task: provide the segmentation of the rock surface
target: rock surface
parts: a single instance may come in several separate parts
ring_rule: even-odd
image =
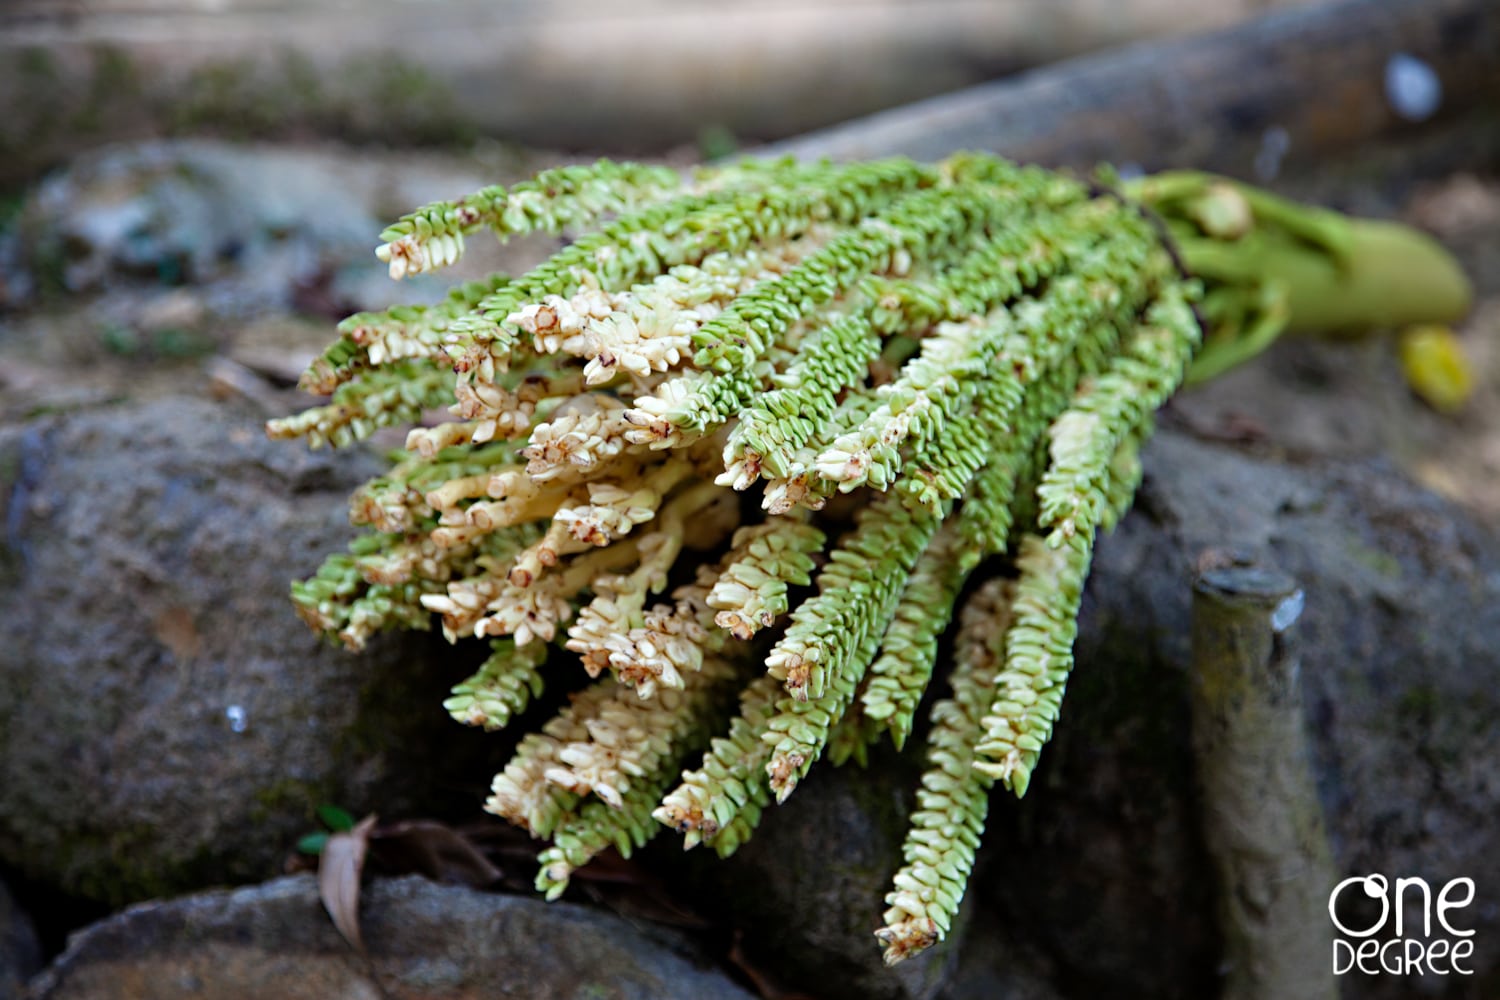
[[[117,902],[268,876],[297,835],[313,828],[312,809],[323,801],[396,815],[453,804],[472,810],[485,775],[464,789],[464,760],[504,748],[448,720],[439,702],[466,667],[450,650],[444,663],[422,633],[387,637],[361,656],[327,646],[296,620],[286,594],[289,580],[309,573],[347,538],[346,496],[377,464],[367,453],[318,454],[266,440],[255,414],[205,400],[171,398],[34,421],[0,439],[0,618],[7,625],[0,649],[0,858],[38,881],[75,894]]]
[[[367,952],[362,956],[340,938],[321,906],[314,877],[298,875],[239,890],[206,893],[133,907],[75,935],[63,956],[31,985],[36,1000],[172,1000],[189,997],[246,1000],[325,1000],[339,998],[398,1000],[465,1000],[493,997],[669,1000],[748,999],[751,995],[719,971],[705,965],[685,937],[585,907],[441,885],[415,877],[370,883],[362,899],[361,926]]]
[[[40,946],[33,924],[11,896],[4,883],[0,881],[0,997],[18,996],[27,980],[41,968],[42,959]]]
[[[190,332],[217,335],[233,321],[286,309],[332,314],[442,298],[452,283],[502,270],[518,274],[556,247],[553,237],[520,238],[503,248],[489,240],[474,240],[460,265],[445,276],[395,284],[372,252],[385,223],[423,203],[458,196],[492,183],[513,183],[563,157],[526,151],[445,156],[406,152],[361,152],[201,140],[162,140],[101,148],[79,156],[35,186],[22,203],[14,224],[0,225],[0,304],[20,305],[35,296],[71,305],[92,295],[96,320],[141,335]]]
[[[947,943],[889,970],[883,966],[874,932],[882,924],[883,900],[902,861],[901,847],[920,772],[916,755],[899,756],[887,745],[872,753],[870,767],[817,765],[784,805],[769,807],[753,838],[726,861],[700,847],[681,861],[656,855],[686,900],[727,921],[742,934],[741,945],[747,960],[784,987],[827,1000],[841,998],[888,998],[892,1000],[930,1000],[947,980],[964,933],[962,917]],[[675,837],[669,834],[660,839],[667,850],[675,850]]]
[[[39,185],[22,214],[21,233],[33,265],[55,268],[52,275],[73,293],[93,289],[113,277],[128,274],[202,286],[241,266],[261,270],[264,290],[279,292],[291,286],[279,268],[265,268],[282,247],[305,258],[327,253],[354,255],[366,245],[379,224],[361,198],[311,156],[299,153],[242,151],[214,142],[161,142],[120,148],[84,157]]]
[[[1025,802],[996,798],[985,862],[973,894],[979,925],[956,977],[950,952],[886,973],[872,939],[915,779],[909,766],[881,756],[870,771],[821,767],[732,861],[665,862],[688,898],[743,927],[745,956],[787,986],[820,996],[959,997],[1001,987],[1040,994],[1193,997],[1214,991],[1218,953],[1211,878],[1196,819],[1186,693],[1189,587],[1194,562],[1206,547],[1240,548],[1275,562],[1305,586],[1304,673],[1320,788],[1342,869],[1500,884],[1499,784],[1487,764],[1500,752],[1500,689],[1489,666],[1500,627],[1500,547],[1459,509],[1372,463],[1286,465],[1164,431],[1147,452],[1148,477],[1136,509],[1101,547],[1084,609],[1077,670],[1056,739]],[[175,398],[35,421],[0,441],[4,542],[0,555],[0,616],[20,626],[0,649],[0,850],[7,862],[73,892],[117,900],[266,875],[318,801],[380,805],[390,816],[429,805],[414,790],[461,772],[464,754],[494,755],[498,744],[409,707],[437,703],[460,669],[411,670],[438,657],[422,636],[384,643],[364,658],[321,647],[289,616],[284,586],[340,542],[345,494],[372,466],[358,455],[324,456],[264,442],[253,417],[221,405]],[[974,956],[1029,955],[1026,974]],[[1481,938],[1497,931],[1493,907],[1472,911]],[[1498,975],[1480,952],[1481,976]]]
[[[881,753],[870,770],[820,768],[731,861],[654,852],[688,901],[741,927],[744,956],[787,988],[818,996],[961,997],[985,993],[1189,997],[1213,993],[1218,957],[1212,882],[1195,811],[1186,691],[1191,567],[1206,547],[1239,548],[1275,562],[1303,582],[1309,602],[1301,627],[1306,688],[1320,790],[1341,869],[1500,884],[1495,760],[1500,693],[1489,664],[1500,627],[1500,547],[1459,509],[1372,463],[1287,465],[1164,431],[1147,452],[1148,477],[1136,509],[1101,547],[1084,608],[1077,669],[1056,738],[1025,801],[997,797],[973,899],[977,928],[952,951],[885,972],[872,939],[915,781],[911,766]],[[358,456],[318,456],[263,442],[252,418],[206,402],[171,398],[36,422],[0,442],[6,534],[0,571],[0,614],[22,627],[0,650],[0,845],[7,861],[76,892],[120,899],[265,874],[320,800],[360,806],[376,796],[389,815],[420,807],[411,787],[454,774],[454,747],[494,754],[497,743],[408,708],[438,702],[446,682],[409,668],[437,657],[419,636],[384,644],[366,658],[322,648],[289,617],[283,588],[342,537],[343,496],[368,467]],[[1469,912],[1482,938],[1497,932],[1494,907]],[[1495,982],[1496,964],[1479,953],[1480,974]]]
[[[1056,985],[1056,970],[1032,947],[1020,944],[1020,928],[1004,924],[991,908],[980,908],[974,915],[950,977],[939,994],[939,1000],[1063,1000],[1064,995]]]

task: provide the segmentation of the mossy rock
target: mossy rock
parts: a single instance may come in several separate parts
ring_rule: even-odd
[[[1491,764],[1500,753],[1500,694],[1493,651],[1500,639],[1500,543],[1461,508],[1406,481],[1380,463],[1336,461],[1300,466],[1250,457],[1240,451],[1164,431],[1145,450],[1146,479],[1135,508],[1114,535],[1101,540],[1081,615],[1076,664],[1058,728],[1025,801],[994,804],[977,891],[981,908],[1051,963],[1064,994],[1187,999],[1217,993],[1221,958],[1212,870],[1201,836],[1189,736],[1190,606],[1195,565],[1205,550],[1237,551],[1290,573],[1306,592],[1306,609],[1296,628],[1315,774],[1338,868],[1345,874],[1422,875],[1442,882],[1464,874],[1480,885],[1500,883],[1500,789]],[[1362,985],[1370,997],[1409,996],[1408,980]],[[1474,914],[1479,936],[1500,932],[1492,909]],[[1479,975],[1500,976],[1493,960]]]
[[[391,814],[474,808],[489,765],[466,772],[465,763],[490,757],[496,742],[455,725],[440,708],[443,694],[466,670],[465,656],[422,634],[387,637],[359,656],[325,645],[295,618],[286,592],[290,579],[308,573],[347,537],[345,496],[378,465],[365,453],[315,454],[267,442],[254,415],[209,401],[171,398],[40,420],[24,427],[5,450],[15,458],[3,487],[6,530],[0,550],[0,618],[11,626],[0,649],[0,858],[35,880],[80,895],[116,903],[269,875],[324,801]]]
[[[205,996],[232,996],[246,1000],[321,1000],[325,998],[378,996],[395,1000],[462,1000],[486,997],[564,997],[606,1000],[749,1000],[751,994],[709,963],[685,935],[665,929],[637,926],[621,917],[580,906],[435,884],[416,877],[371,882],[362,896],[363,954],[340,939],[319,902],[315,878],[304,874],[230,892],[208,892],[129,910],[79,932],[55,964],[32,984],[37,1000],[131,997],[143,1000],[174,1000]]]

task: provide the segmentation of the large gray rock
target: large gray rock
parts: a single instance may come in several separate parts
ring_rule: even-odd
[[[557,157],[521,152],[503,158],[399,152],[373,153],[202,140],[165,140],[104,147],[79,156],[30,190],[11,233],[0,232],[0,262],[7,265],[0,302],[20,303],[35,293],[58,293],[62,302],[102,293],[106,303],[97,311],[104,324],[140,330],[206,327],[211,333],[227,327],[211,318],[259,315],[275,310],[332,311],[440,299],[452,284],[499,270],[520,274],[558,247],[553,236],[526,237],[502,248],[490,241],[472,241],[462,263],[441,277],[394,283],[372,252],[386,221],[429,201],[456,197],[492,183],[511,183],[555,163]],[[199,317],[148,295],[164,286],[187,286]]]
[[[585,907],[441,885],[415,877],[370,883],[361,902],[361,925],[366,951],[362,956],[340,938],[320,904],[314,878],[300,875],[230,892],[213,892],[134,907],[78,933],[56,963],[32,984],[34,1000],[161,1000],[216,998],[239,1000],[326,1000],[340,998],[399,1000],[477,1000],[491,997],[668,1000],[749,1000],[750,994],[704,961],[685,937]]]
[[[310,572],[348,537],[346,494],[379,465],[370,455],[317,453],[265,440],[256,415],[201,399],[171,398],[34,421],[0,441],[0,737],[0,860],[65,891],[114,902],[266,877],[297,835],[313,827],[312,809],[323,801],[395,815],[449,806],[471,810],[482,795],[483,774],[465,789],[463,761],[504,748],[451,722],[439,706],[445,690],[465,672],[452,650],[438,667],[437,642],[419,633],[387,638],[359,656],[323,644],[292,615],[288,581]]]
[[[323,257],[349,259],[366,253],[381,222],[371,213],[366,192],[342,182],[327,160],[305,153],[199,141],[178,141],[115,147],[85,155],[39,184],[21,212],[20,230],[28,263],[41,279],[75,293],[95,289],[114,278],[135,277],[172,284],[206,285],[235,271],[249,271],[259,279],[248,292],[283,298],[290,290],[293,278],[314,273]]]
[[[1057,735],[1024,802],[996,797],[982,871],[971,892],[979,923],[955,979],[951,952],[884,972],[872,939],[915,783],[914,762],[879,754],[871,770],[819,768],[731,862],[663,860],[690,901],[742,928],[744,956],[787,987],[826,997],[949,995],[1196,997],[1214,992],[1219,955],[1212,882],[1196,816],[1186,691],[1190,586],[1194,561],[1205,547],[1238,547],[1281,565],[1305,586],[1304,675],[1321,791],[1340,867],[1351,872],[1474,878],[1480,888],[1500,883],[1495,760],[1500,697],[1491,652],[1500,636],[1500,546],[1459,510],[1377,465],[1338,462],[1298,468],[1165,432],[1150,446],[1141,501],[1116,534],[1102,541],[1085,603],[1078,663]],[[410,706],[439,702],[441,682],[421,692],[394,645],[363,659],[317,647],[284,610],[284,583],[338,543],[345,492],[368,467],[263,442],[251,421],[204,402],[173,400],[39,422],[0,448],[8,462],[0,612],[21,626],[0,651],[0,848],[10,862],[79,890],[116,898],[265,872],[314,801],[368,802],[379,782],[439,774],[421,746],[448,752],[470,735]],[[380,799],[392,816],[415,801],[385,784]],[[1480,941],[1497,933],[1495,910],[1474,907]],[[1409,995],[1411,984],[1397,980],[1371,986],[1374,996]],[[225,709],[246,708],[247,731],[235,734]],[[1480,949],[1481,973],[1494,985],[1497,964]],[[1021,956],[1022,963],[979,961],[986,953]]]
[[[989,834],[981,903],[1053,960],[1069,995],[1195,997],[1213,994],[1219,958],[1211,871],[1199,833],[1190,753],[1187,679],[1191,586],[1195,560],[1206,548],[1235,548],[1281,566],[1305,587],[1308,607],[1301,621],[1302,671],[1318,781],[1338,866],[1350,874],[1423,875],[1438,885],[1460,875],[1482,886],[1500,885],[1500,785],[1492,764],[1500,755],[1500,676],[1494,651],[1500,639],[1500,545],[1462,511],[1378,465],[1334,462],[1302,468],[1247,457],[1240,452],[1163,432],[1146,451],[1147,478],[1136,507],[1115,535],[1101,541],[1082,616],[1077,664],[1057,734],[1023,803],[996,803]],[[1403,980],[1360,983],[1361,996],[1463,995],[1473,980]],[[1500,912],[1481,901],[1463,913],[1482,941],[1500,934]],[[1500,979],[1500,953],[1475,958],[1488,983]]]
[[[939,995],[940,1000],[1064,1000],[1064,995],[1056,984],[1057,972],[1049,961],[1038,953],[1035,947],[1022,944],[1022,929],[1005,923],[988,907],[974,914],[952,974]]]
[[[4,884],[0,881],[0,998],[20,995],[23,984],[41,968],[41,950],[35,929],[26,913],[19,907]]]

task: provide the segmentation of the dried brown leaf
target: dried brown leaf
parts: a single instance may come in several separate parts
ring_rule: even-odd
[[[202,642],[191,608],[177,605],[162,610],[151,622],[155,637],[163,645],[167,647],[179,663],[193,660],[201,650]]]
[[[351,831],[331,834],[321,855],[318,876],[320,897],[337,930],[356,949],[363,951],[358,914],[361,877],[367,852],[370,833],[377,821],[373,813],[359,822]]]
[[[502,872],[463,834],[440,822],[429,820],[409,820],[382,826],[373,831],[369,837],[370,847],[382,870],[398,873],[416,872],[436,881],[458,883],[477,888],[489,888],[501,880]]]
[[[752,983],[756,991],[763,1000],[817,1000],[807,994],[783,989],[772,975],[765,970],[760,964],[749,959],[743,947],[742,932],[736,930],[728,957],[729,962],[740,970]]]
[[[619,914],[633,920],[645,920],[662,925],[701,930],[712,926],[712,922],[694,910],[662,880],[636,862],[624,859],[613,849],[607,849],[573,874],[573,880],[593,899]]]

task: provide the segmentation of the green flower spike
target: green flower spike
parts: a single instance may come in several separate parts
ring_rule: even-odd
[[[679,174],[661,166],[603,162],[543,172],[531,181],[421,208],[386,230],[378,253],[397,278],[453,263],[470,234],[578,231],[572,242],[528,273],[463,284],[441,303],[353,315],[301,382],[328,402],[268,426],[270,434],[344,447],[384,426],[447,417],[413,428],[388,471],[354,492],[350,519],[366,532],[291,591],[297,612],[318,632],[357,649],[380,629],[441,627],[449,641],[488,640],[490,657],[444,704],[459,722],[496,730],[556,691],[574,690],[495,778],[486,809],[545,839],[537,889],[555,899],[578,868],[610,845],[627,854],[662,829],[730,855],[821,757],[861,760],[886,733],[903,748],[934,682],[952,692],[931,706],[926,771],[879,938],[889,963],[917,953],[949,932],[975,859],[993,781],[1024,795],[1060,714],[1092,546],[1131,505],[1154,412],[1181,384],[1246,359],[1292,322],[1330,329],[1380,318],[1451,323],[1467,301],[1464,280],[1439,248],[1399,227],[1358,222],[1195,173],[1143,178],[1114,193],[1093,182],[973,153],[936,164],[749,162]],[[952,664],[942,662],[943,634],[958,619]]]

